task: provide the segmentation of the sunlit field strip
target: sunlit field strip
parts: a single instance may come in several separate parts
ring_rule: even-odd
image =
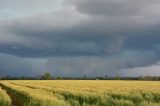
[[[83,90],[88,89],[99,92],[101,90],[109,90],[113,91],[117,90],[122,91],[140,91],[146,91],[159,92],[160,90],[160,82],[152,81],[78,81],[80,80],[74,81],[65,81],[61,80],[63,81],[11,81],[11,83],[19,84],[33,87],[38,88],[46,88],[50,89],[52,88],[57,89],[55,88],[62,89],[60,88],[64,89],[62,88],[68,89]]]
[[[24,87],[36,92],[42,91],[46,93],[45,95],[52,94],[59,96],[61,100],[65,101],[66,104],[70,103],[71,106],[79,106],[83,105],[92,106],[159,106],[160,104],[160,84],[159,82],[155,82],[149,81],[148,82],[144,81],[9,81],[10,85],[13,86]]]
[[[11,100],[9,96],[6,92],[7,91],[3,90],[0,86],[0,106],[11,106]]]
[[[14,93],[15,97],[15,98],[19,99],[24,106],[68,106],[70,105],[66,103],[68,102],[64,102],[63,100],[64,99],[59,96],[61,95],[56,96],[58,95],[53,95],[53,93],[48,92],[44,90],[35,90],[27,87],[11,84],[7,82],[1,82],[1,84],[3,84],[10,93]]]

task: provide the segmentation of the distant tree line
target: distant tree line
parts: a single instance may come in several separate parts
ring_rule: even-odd
[[[144,81],[142,80],[147,81],[160,81],[160,76],[147,76],[131,77],[124,77],[118,76],[118,75],[114,77],[110,77],[107,75],[103,76],[99,76],[89,77],[85,75],[80,77],[64,77],[60,76],[56,77],[53,77],[52,74],[48,73],[44,73],[43,75],[34,77],[23,76],[19,77],[5,76],[0,76],[0,80],[140,80]]]

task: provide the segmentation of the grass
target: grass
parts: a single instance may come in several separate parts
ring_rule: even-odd
[[[148,81],[69,81],[65,81],[61,80],[63,81],[1,81],[0,83],[4,86],[6,90],[12,94],[16,98],[20,101],[23,106],[160,106],[160,82]],[[2,105],[0,106],[4,106],[6,105]]]

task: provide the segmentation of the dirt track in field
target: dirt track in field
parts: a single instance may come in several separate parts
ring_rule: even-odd
[[[10,97],[11,98],[12,106],[23,106],[21,102],[17,99],[15,95],[14,95],[6,89],[6,87],[1,84],[0,85],[1,86],[3,90],[5,90]]]

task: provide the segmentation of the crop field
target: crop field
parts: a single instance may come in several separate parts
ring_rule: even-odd
[[[51,80],[45,81],[24,81],[18,80],[20,81],[0,81],[0,106],[160,106],[160,82],[148,81],[102,81],[98,80],[86,81],[76,80],[78,81],[72,80],[61,80],[49,81]]]
[[[9,96],[9,94],[8,96],[5,90],[2,90],[1,86],[0,88],[0,106],[11,106],[11,100]]]

